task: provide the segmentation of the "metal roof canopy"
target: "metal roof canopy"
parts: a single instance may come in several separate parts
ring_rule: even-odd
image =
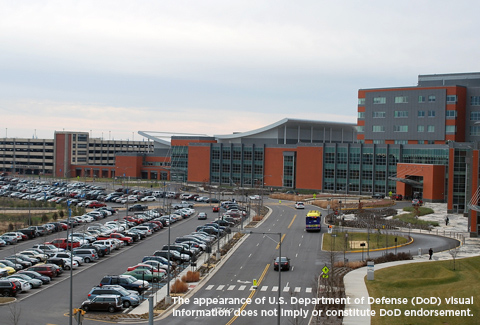
[[[393,177],[389,177],[390,180],[392,180],[404,183],[412,186],[417,187],[423,188],[423,183],[408,179],[404,178]]]

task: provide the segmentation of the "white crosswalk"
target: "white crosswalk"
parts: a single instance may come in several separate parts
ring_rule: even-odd
[[[233,285],[209,285],[204,288],[208,291],[211,290],[221,291],[226,290],[231,291],[236,290],[240,291],[244,291],[247,287],[246,285],[239,285],[241,286]],[[284,292],[292,291],[296,293],[301,293],[303,292],[308,293],[312,293],[313,289],[310,287],[303,288],[301,287],[287,287],[287,286],[280,289]],[[273,292],[278,292],[279,288],[278,286],[271,286],[273,287],[265,286],[258,286],[256,290],[264,292],[270,291]],[[249,290],[254,290],[254,286],[249,286]]]

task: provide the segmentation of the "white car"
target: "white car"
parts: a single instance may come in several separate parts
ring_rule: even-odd
[[[64,259],[69,266],[70,264],[71,253],[68,251],[66,251],[64,252],[55,253],[52,257],[55,257]],[[73,255],[73,262],[77,263],[77,267],[83,264],[84,262],[84,261],[83,257]],[[74,267],[75,269],[75,266]]]
[[[153,196],[146,196],[142,198],[141,201],[144,202],[151,202],[156,201],[156,198]]]
[[[21,290],[22,292],[26,292],[30,290],[31,288],[32,290],[32,285],[27,281],[22,279],[16,278],[15,279],[15,280],[21,283]]]
[[[253,200],[260,200],[261,199],[260,195],[253,195],[248,197],[250,198],[248,199]]]
[[[304,203],[302,202],[296,202],[295,207],[297,209],[304,209],[305,207]]]

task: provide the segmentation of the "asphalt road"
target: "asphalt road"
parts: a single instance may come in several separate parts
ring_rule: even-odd
[[[281,324],[306,324],[305,311],[309,315],[314,304],[301,305],[289,303],[294,299],[315,297],[315,281],[324,266],[329,264],[331,253],[321,251],[321,233],[305,233],[304,214],[309,210],[295,210],[292,203],[265,200],[274,211],[264,223],[253,231],[244,242],[210,280],[203,284],[201,289],[191,297],[191,301],[177,308],[179,313],[206,310],[219,313],[224,312],[223,316],[207,317],[182,315],[169,317],[155,323],[172,324],[270,324],[278,322],[276,314],[279,293],[284,302],[281,306],[283,313],[280,319]],[[0,306],[0,317],[2,324],[14,324],[12,317],[16,314],[20,319],[18,324],[68,324],[68,318],[64,315],[69,311],[70,283],[68,273],[65,273],[48,286],[18,295],[19,300],[15,311],[8,305]],[[86,298],[88,291],[99,282],[103,275],[123,273],[128,266],[138,264],[143,256],[148,255],[168,242],[168,229],[163,229],[147,239],[119,251],[90,265],[85,265],[74,271],[73,284],[73,307],[78,307]],[[433,236],[416,234],[414,243],[398,250],[417,252],[418,248],[427,249],[432,246],[436,251],[451,248],[454,244],[454,240]],[[192,217],[171,226],[171,242],[178,236],[194,231],[196,226],[205,222]],[[280,253],[278,242],[282,237],[281,255],[291,257],[292,270],[282,272],[279,287],[279,272],[273,270],[273,261]],[[41,238],[0,250],[0,257],[6,256],[45,240]],[[192,300],[196,298],[235,298],[244,300],[224,304],[220,301],[214,301],[208,306],[200,306]],[[210,221],[214,216],[209,207],[196,208],[197,212],[204,211],[208,213]],[[349,260],[361,260],[361,253],[347,254]],[[83,324],[100,324],[101,322],[86,319]],[[385,252],[371,252],[370,257],[380,256]],[[249,290],[256,279],[258,287],[255,291]],[[66,232],[52,235],[48,239],[64,236]],[[303,313],[295,318],[287,313]],[[112,220],[117,217],[111,216],[104,221]],[[322,227],[322,232],[327,231],[326,227]],[[251,298],[251,304],[245,299]]]

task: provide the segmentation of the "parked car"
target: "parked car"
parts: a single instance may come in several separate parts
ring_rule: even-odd
[[[41,280],[33,278],[25,274],[19,273],[17,273],[12,275],[7,277],[7,278],[22,279],[29,282],[31,284],[32,288],[37,288],[41,286],[43,284]]]
[[[413,199],[412,201],[412,205],[415,206],[421,206],[423,205],[423,201],[420,199]]]
[[[82,257],[85,262],[85,263],[89,263],[93,261],[95,261],[99,259],[99,257],[96,251],[97,250],[92,249],[78,248],[74,248],[72,252],[73,252],[73,254],[77,256]]]
[[[86,311],[94,310],[103,311],[108,311],[112,313],[116,311],[122,310],[123,306],[120,296],[116,295],[101,295],[96,297],[91,300],[87,300],[82,303],[81,308]]]
[[[17,273],[18,274],[23,274],[27,275],[32,278],[42,281],[42,284],[46,284],[50,283],[51,279],[50,277],[43,275],[35,271],[23,270],[22,270]]]
[[[105,275],[100,282],[100,286],[111,285],[119,285],[128,290],[134,290],[141,294],[141,293],[150,288],[150,284],[146,281],[139,280],[132,276],[128,275]]]
[[[121,297],[122,303],[124,308],[128,308],[131,306],[138,306],[140,303],[140,299],[137,292],[133,293],[132,291],[129,291],[122,287],[118,285],[103,285],[92,288],[88,294],[88,299],[90,300],[100,295],[117,295]]]
[[[0,279],[0,294],[5,297],[15,297],[17,293],[21,291],[21,287],[18,287],[16,283],[11,281],[7,279]]]
[[[41,264],[43,265],[36,265],[32,266],[27,269],[29,271],[34,271],[43,275],[47,276],[51,279],[52,279],[58,276],[59,273],[58,272],[56,268],[55,268],[51,265]]]
[[[137,270],[128,271],[122,274],[125,275],[130,275],[136,278],[136,279],[143,280],[150,282],[159,282],[162,278],[162,276],[158,274],[150,272],[149,270],[143,269],[135,269]]]

